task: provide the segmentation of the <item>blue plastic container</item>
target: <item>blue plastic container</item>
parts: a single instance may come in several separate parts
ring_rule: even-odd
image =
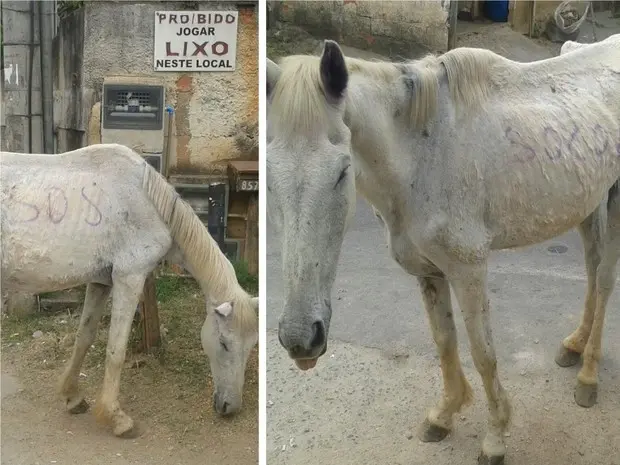
[[[490,19],[495,22],[508,22],[509,4],[509,0],[488,0],[484,2],[484,7],[485,15]]]

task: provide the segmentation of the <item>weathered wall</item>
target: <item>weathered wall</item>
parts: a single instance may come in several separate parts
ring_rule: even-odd
[[[2,1],[5,76],[2,85],[2,103],[0,111],[1,132],[0,137],[2,150],[39,153],[43,151],[43,136],[41,112],[41,88],[38,15],[34,14],[34,34],[31,38],[31,21],[30,2],[10,1]],[[30,144],[28,102],[29,98],[30,64],[30,43],[33,43],[32,83],[32,148]]]
[[[541,1],[535,1],[533,22],[532,27],[532,37],[540,37],[545,31],[548,21],[553,19],[554,12],[563,1],[557,0],[547,0]],[[510,5],[510,9],[509,22],[514,30],[525,34],[530,32],[530,24],[532,9],[532,1],[511,0]],[[569,5],[573,7],[582,15],[586,7],[586,2],[574,2]],[[593,4],[608,3],[606,2],[594,2]]]
[[[58,33],[54,40],[53,49],[55,67],[54,72],[54,123],[58,153],[76,149],[86,145],[85,135],[90,108],[89,104],[94,98],[92,90],[83,88],[83,74],[82,67],[83,63],[84,27],[84,9],[78,9],[59,23]]]
[[[250,154],[242,145],[252,145],[244,135],[249,132],[253,138],[258,119],[258,16],[255,8],[231,2],[198,2],[197,10],[239,10],[236,69],[232,72],[153,72],[154,11],[183,9],[181,2],[147,2],[143,3],[102,1],[87,2],[83,10],[82,33],[70,24],[60,25],[66,37],[56,46],[63,54],[60,60],[66,68],[58,70],[55,113],[58,126],[80,134],[65,137],[61,145],[59,136],[59,150],[66,150],[71,141],[79,138],[82,144],[86,144],[85,134],[88,128],[89,114],[94,103],[100,100],[104,76],[111,74],[145,74],[164,78],[166,87],[166,104],[174,106],[175,116],[170,161],[171,171],[188,173],[200,171],[215,160],[257,157],[255,148]],[[83,35],[83,46],[80,51],[74,47],[79,35]]]
[[[404,46],[413,42],[421,44],[433,51],[447,51],[449,0],[425,0],[397,1],[337,0],[335,1],[290,1],[272,2],[278,20],[293,23],[322,38],[331,38],[356,47],[377,49]]]

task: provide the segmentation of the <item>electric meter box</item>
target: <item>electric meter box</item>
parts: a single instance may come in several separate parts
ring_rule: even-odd
[[[157,171],[162,172],[162,155],[164,151],[165,119],[165,87],[162,79],[150,76],[120,75],[104,77],[101,110],[101,143],[117,143],[128,146],[143,156]]]

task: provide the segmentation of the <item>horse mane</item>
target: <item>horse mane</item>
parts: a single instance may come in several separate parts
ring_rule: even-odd
[[[208,297],[220,303],[227,301],[244,302],[250,298],[243,288],[239,285],[233,265],[225,256],[202,222],[194,212],[191,206],[183,200],[170,184],[154,169],[149,165],[145,163],[142,187],[159,212],[162,218],[169,228],[173,239],[182,251],[185,259],[193,272],[197,274],[196,278],[208,293]],[[257,329],[257,315],[250,305],[236,305],[233,314],[233,324],[243,332]]]
[[[326,129],[329,115],[324,96],[324,90],[320,76],[319,57],[302,55],[294,55],[281,59],[282,72],[273,90],[272,105],[269,116],[270,122],[288,137],[295,133],[301,133],[310,136],[322,129]]]
[[[443,65],[445,69],[450,93],[457,107],[467,111],[479,107],[489,96],[495,80],[498,76],[499,67],[505,68],[516,63],[489,50],[463,47],[454,49],[441,55],[436,58],[437,62]]]
[[[481,104],[488,95],[491,88],[491,69],[497,64],[512,62],[488,50],[471,48],[457,48],[441,55],[430,54],[421,59],[405,63],[397,63],[382,61],[369,61],[360,59],[344,57],[350,74],[360,74],[376,81],[391,84],[401,75],[410,74],[414,79],[414,94],[410,102],[410,124],[422,130],[437,113],[439,84],[443,66],[446,73],[450,93],[457,108],[467,111]],[[270,110],[270,122],[288,137],[293,133],[311,135],[321,130],[326,130],[329,123],[330,106],[326,101],[320,74],[320,57],[307,55],[291,55],[280,60],[281,74],[274,88],[272,99],[273,104]]]
[[[410,118],[411,125],[418,129],[425,129],[429,122],[436,116],[439,100],[439,94],[440,80],[444,71],[446,76],[449,92],[457,110],[466,113],[479,107],[489,97],[493,82],[494,75],[492,71],[496,65],[512,63],[511,61],[491,51],[483,49],[461,47],[452,50],[440,55],[430,54],[418,60],[413,61],[405,65],[415,77],[414,86],[415,96],[411,99]]]

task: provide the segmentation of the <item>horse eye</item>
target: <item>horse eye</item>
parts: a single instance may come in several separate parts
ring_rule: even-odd
[[[226,342],[220,341],[220,344],[222,348],[226,351],[228,351],[228,348],[226,344],[224,343]]]
[[[346,166],[341,172],[337,181],[335,187],[339,185],[342,180],[346,177],[347,172],[350,165]]]

